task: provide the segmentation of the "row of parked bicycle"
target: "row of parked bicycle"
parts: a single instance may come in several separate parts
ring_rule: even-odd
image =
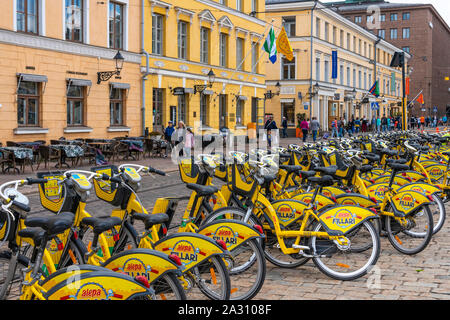
[[[380,236],[386,236],[393,247],[403,254],[413,255],[425,250],[433,235],[442,228],[445,220],[445,206],[450,188],[448,184],[449,157],[448,138],[441,135],[424,135],[411,132],[394,132],[299,146],[223,154],[205,154],[179,161],[180,178],[192,192],[179,224],[174,227],[177,206],[183,198],[158,198],[151,213],[146,210],[138,195],[144,174],[166,174],[150,167],[133,164],[95,167],[90,171],[70,170],[63,173],[44,172],[33,178],[8,182],[0,186],[1,209],[0,220],[0,299],[11,299],[15,297],[25,300],[143,299],[147,300],[188,299],[246,300],[254,298],[263,286],[266,275],[266,260],[281,268],[296,268],[312,260],[319,270],[333,279],[354,280],[366,275],[376,263],[380,255]],[[56,215],[30,215],[29,199],[18,189],[29,184],[38,184],[41,206]],[[93,188],[98,198],[114,206],[111,215],[104,217],[88,213],[86,203]]]

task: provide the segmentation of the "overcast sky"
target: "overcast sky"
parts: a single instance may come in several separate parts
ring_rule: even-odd
[[[432,4],[434,7],[439,13],[449,26],[450,26],[450,1],[448,0],[389,0],[386,2],[395,3],[423,3]],[[325,0],[320,2],[338,2],[343,0]]]

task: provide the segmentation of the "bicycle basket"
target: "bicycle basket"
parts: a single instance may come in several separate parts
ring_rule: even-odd
[[[189,158],[191,159],[181,159],[179,162],[179,169],[181,180],[185,183],[190,183],[199,184],[200,177],[201,175],[198,167],[194,162],[194,158]]]
[[[123,199],[124,193],[123,188],[117,188],[117,184],[110,181],[105,181],[101,180],[93,179],[93,182],[96,195],[98,198],[115,206],[121,205]],[[109,165],[105,166],[100,166],[91,168],[91,171],[101,174],[106,174],[111,177],[118,173],[118,168],[113,165]]]
[[[11,222],[9,221],[12,219],[8,219],[8,213],[4,212],[5,211],[0,211],[0,246],[1,246],[3,241],[5,241],[8,237],[10,226]]]
[[[40,183],[38,186],[41,205],[46,209],[54,213],[57,213],[61,211],[67,211],[61,209],[65,201],[64,196],[64,185],[61,189],[57,180],[62,180],[65,178],[61,172],[39,172],[36,177],[43,179],[48,179],[47,183]]]
[[[245,176],[243,172],[240,169],[236,161],[232,164],[227,167],[227,176],[228,188],[234,193],[246,197],[251,196],[254,192],[257,185],[257,181],[253,177],[249,176]]]

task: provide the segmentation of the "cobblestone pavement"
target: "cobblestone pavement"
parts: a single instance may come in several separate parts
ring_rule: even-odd
[[[322,273],[310,262],[303,266],[295,269],[282,269],[267,262],[267,271],[265,283],[262,289],[255,299],[260,300],[267,299],[276,300],[319,299],[441,299],[450,299],[450,225],[448,221],[441,231],[434,236],[430,244],[425,251],[415,256],[402,255],[393,248],[386,238],[382,238],[381,245],[382,251],[377,264],[372,273],[358,280],[346,282],[331,279]],[[165,197],[172,196],[179,197],[186,196],[191,193],[180,180],[177,172],[172,172],[167,177],[157,178],[145,177],[139,195],[145,206],[150,210],[158,197]],[[87,211],[94,215],[105,215],[111,212],[112,207],[104,202],[96,199],[92,194],[87,205]],[[34,214],[46,214],[41,208],[37,195],[31,193],[29,197]],[[177,223],[188,201],[180,201],[173,224]]]

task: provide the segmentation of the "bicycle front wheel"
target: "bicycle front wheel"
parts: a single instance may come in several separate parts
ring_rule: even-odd
[[[222,258],[217,256],[214,256],[209,259],[202,262],[192,269],[190,276],[193,278],[196,285],[203,295],[213,300],[229,300],[231,292],[231,284],[229,274],[226,266]]]
[[[151,286],[155,291],[155,296],[157,300],[186,300],[186,294],[184,290],[176,276],[172,273],[168,273],[159,279],[153,282]]]
[[[332,278],[339,280],[352,280],[357,279],[367,274],[376,263],[380,254],[380,241],[379,236],[371,222],[366,220],[359,228],[358,232],[353,232],[347,236],[350,245],[345,247],[339,246],[335,241],[320,239],[316,237],[311,237],[310,242],[310,247],[314,254],[313,261],[320,271]],[[353,245],[360,247],[362,242],[366,247],[369,242],[371,247],[364,251],[356,250],[352,250]],[[323,226],[318,222],[313,228],[313,232],[325,232]]]

